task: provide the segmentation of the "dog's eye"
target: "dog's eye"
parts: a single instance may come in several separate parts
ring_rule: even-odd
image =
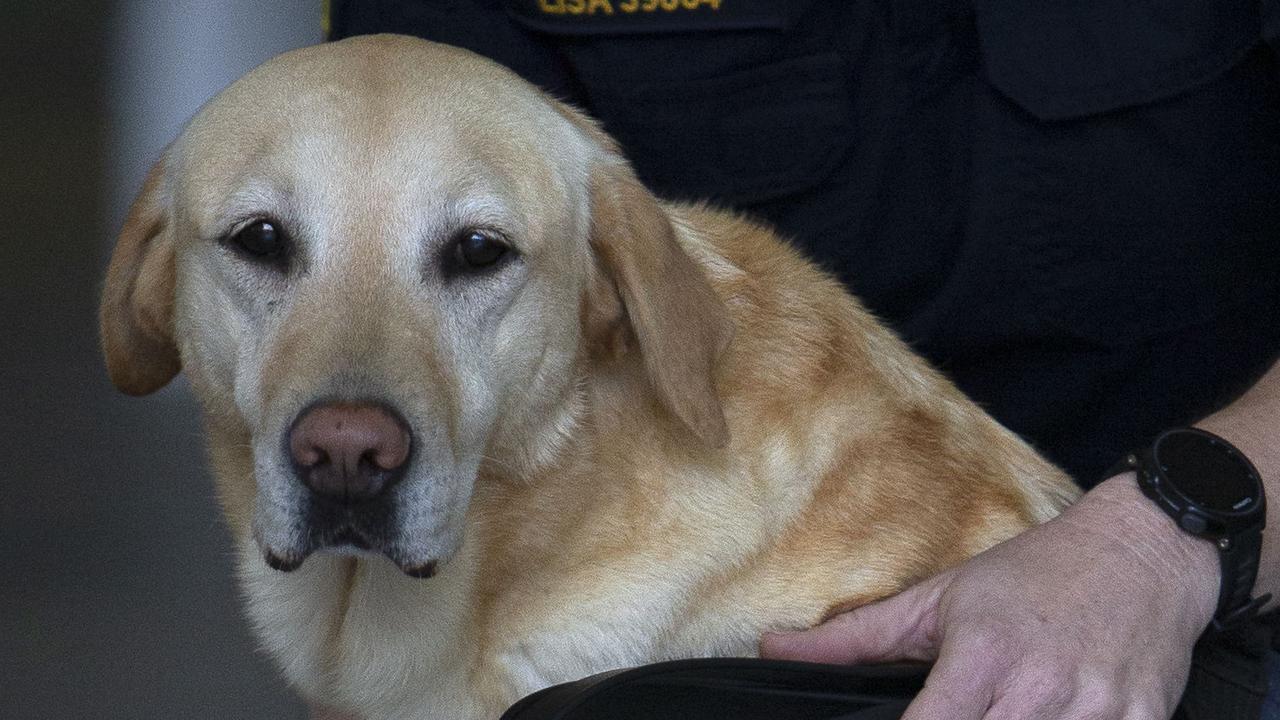
[[[283,232],[276,223],[268,220],[257,220],[237,231],[230,239],[230,244],[244,255],[257,261],[274,263],[284,261],[287,246],[287,240]]]
[[[480,269],[493,265],[507,255],[510,249],[505,243],[489,234],[478,231],[468,231],[460,235],[455,246],[455,256],[461,269]]]

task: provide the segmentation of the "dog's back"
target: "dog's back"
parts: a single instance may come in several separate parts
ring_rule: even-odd
[[[497,645],[511,644],[494,656],[511,658],[515,646],[527,653],[518,660],[537,677],[520,691],[605,668],[675,657],[752,654],[762,631],[809,626],[834,613],[886,596],[1055,515],[1077,492],[1067,478],[982,411],[884,329],[837,283],[765,229],[739,217],[698,206],[669,206],[682,245],[698,263],[730,311],[735,332],[715,376],[731,439],[724,448],[709,450],[685,431],[625,366],[640,359],[623,351],[602,361],[593,377],[585,419],[560,459],[526,483],[481,482],[474,503],[483,551],[475,618]]]

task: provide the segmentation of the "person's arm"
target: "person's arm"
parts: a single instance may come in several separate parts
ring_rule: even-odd
[[[760,647],[763,656],[847,663],[912,659],[937,661],[928,682],[903,720],[978,720],[985,717],[1124,718],[1170,718],[1185,684],[1193,645],[1214,614],[1221,574],[1215,548],[1208,542],[1185,534],[1138,489],[1132,472],[1106,480],[1053,521],[1030,530],[892,598],[847,613],[805,632],[765,635]],[[1198,425],[1231,441],[1257,465],[1271,500],[1255,594],[1280,591],[1280,382],[1279,362],[1246,395]]]

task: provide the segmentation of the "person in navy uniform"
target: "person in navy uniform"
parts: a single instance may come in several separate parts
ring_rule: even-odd
[[[1033,0],[333,0],[330,37],[377,32],[409,33],[479,51],[593,115],[618,139],[648,186],[668,198],[707,199],[766,219],[844,281],[865,303],[989,411],[1092,490],[1063,517],[881,604],[858,609],[809,632],[763,638],[765,655],[844,662],[936,659],[930,682],[906,716],[915,720],[1019,717],[1168,718],[1176,711],[1185,718],[1280,717],[1267,683],[1280,684],[1280,670],[1260,628],[1206,640],[1191,651],[1214,612],[1221,574],[1212,544],[1182,532],[1137,490],[1131,473],[1105,478],[1107,466],[1166,427],[1198,423],[1237,444],[1259,467],[1274,507],[1280,505],[1280,137],[1280,0],[1163,0],[1159,3]],[[1254,593],[1280,592],[1280,523],[1273,508]]]

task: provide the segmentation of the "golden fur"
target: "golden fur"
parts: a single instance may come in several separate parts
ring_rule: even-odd
[[[704,206],[659,203],[639,184],[613,143],[587,120],[489,62],[453,48],[379,35],[296,51],[267,63],[211,101],[157,164],[125,224],[111,264],[102,305],[103,344],[112,378],[126,393],[151,393],[182,368],[202,402],[220,494],[238,549],[250,616],[262,641],[306,698],[370,718],[491,718],[524,693],[601,670],[674,657],[753,654],[762,631],[810,626],[835,612],[883,597],[1055,515],[1076,493],[1068,479],[963,396],[871,317],[842,287],[757,223]],[[381,397],[403,409],[422,447],[398,497],[406,509],[394,553],[440,560],[440,573],[427,581],[404,576],[386,557],[319,552],[289,574],[266,567],[264,547],[295,547],[297,482],[277,469],[280,433],[307,402],[332,396]],[[521,254],[518,263],[482,280],[444,281],[430,270],[440,237],[467,225],[501,228]],[[244,263],[217,240],[246,217],[270,216],[295,229],[301,259],[286,276]]]

